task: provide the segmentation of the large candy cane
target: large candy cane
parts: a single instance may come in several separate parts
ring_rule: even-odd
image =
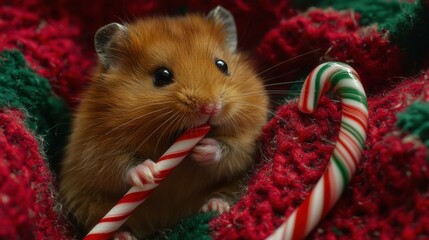
[[[206,124],[199,127],[193,128],[187,131],[173,143],[173,144],[160,158],[155,165],[159,171],[159,173],[156,177],[155,183],[146,183],[143,188],[133,186],[124,196],[102,219],[88,234],[83,240],[105,240],[112,236],[128,218],[132,213],[134,209],[147,199],[148,196],[189,153],[192,149],[210,130],[210,126]]]
[[[341,97],[342,107],[343,111],[339,136],[325,172],[309,195],[305,200],[272,235],[267,238],[271,240],[284,239],[302,239],[308,234],[329,211],[335,204],[354,173],[362,152],[366,139],[366,134],[368,118],[368,111],[366,95],[360,82],[358,74],[349,66],[345,64],[336,62],[329,62],[320,65],[313,70],[305,81],[301,93],[298,106],[300,111],[307,113],[312,113],[317,105],[322,95],[331,89]]]

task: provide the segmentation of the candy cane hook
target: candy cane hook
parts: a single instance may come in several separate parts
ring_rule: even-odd
[[[132,214],[133,210],[146,200],[149,195],[168,175],[190,152],[195,145],[209,132],[210,128],[211,127],[207,124],[187,130],[184,134],[183,133],[160,158],[156,164],[159,173],[156,177],[155,183],[146,183],[143,188],[133,186],[119,201],[86,236],[83,240],[105,240],[112,236],[122,225],[128,218]]]
[[[336,62],[328,62],[318,66],[309,74],[304,83],[299,100],[298,107],[300,111],[307,113],[312,113],[317,105],[322,95],[331,89],[341,97],[342,107],[342,112],[341,125],[338,139],[326,169],[324,173],[306,199],[288,218],[285,222],[270,235],[267,239],[274,240],[302,239],[307,236],[323,217],[325,216],[338,200],[345,187],[349,182],[355,171],[361,155],[366,139],[366,133],[368,122],[368,109],[366,96],[358,75],[351,67],[345,64]]]

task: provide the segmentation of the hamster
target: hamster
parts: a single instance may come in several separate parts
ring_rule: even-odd
[[[173,226],[182,219],[200,211],[228,211],[232,196],[238,191],[238,182],[253,163],[261,130],[267,119],[269,100],[262,81],[252,67],[248,58],[237,51],[237,38],[234,20],[230,12],[218,6],[206,16],[195,14],[172,17],[152,17],[138,20],[131,24],[111,23],[99,29],[95,35],[95,45],[99,63],[75,113],[72,131],[66,150],[59,177],[59,185],[64,207],[89,231],[133,185],[141,185],[145,181],[153,181],[157,171],[154,161],[159,158],[181,133],[190,128],[206,123],[211,124],[211,131],[136,210],[124,224],[123,229],[138,238],[146,237],[156,232]]]

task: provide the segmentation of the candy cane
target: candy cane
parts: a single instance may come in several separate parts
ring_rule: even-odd
[[[339,136],[325,172],[309,195],[305,200],[288,218],[285,222],[270,235],[267,239],[273,240],[282,239],[303,239],[318,223],[329,211],[335,204],[354,173],[362,152],[366,139],[366,134],[368,118],[368,110],[366,97],[358,75],[351,67],[345,64],[336,62],[329,62],[320,65],[313,70],[307,78],[304,83],[299,100],[298,106],[300,111],[307,113],[312,113],[317,105],[322,95],[329,90],[332,90],[340,95],[342,103],[342,111],[343,111]]]
[[[179,138],[172,145],[160,158],[155,165],[159,171],[159,173],[156,177],[155,183],[146,183],[143,188],[133,186],[119,201],[86,236],[83,240],[98,240],[107,239],[113,235],[128,218],[136,207],[146,200],[149,195],[188,154],[192,149],[210,130],[210,126],[206,124],[199,127],[193,128],[187,131]]]

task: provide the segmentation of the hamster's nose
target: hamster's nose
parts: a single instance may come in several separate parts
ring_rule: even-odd
[[[200,113],[206,115],[212,115],[212,116],[217,114],[221,109],[222,108],[222,104],[220,103],[202,103],[200,109]]]

